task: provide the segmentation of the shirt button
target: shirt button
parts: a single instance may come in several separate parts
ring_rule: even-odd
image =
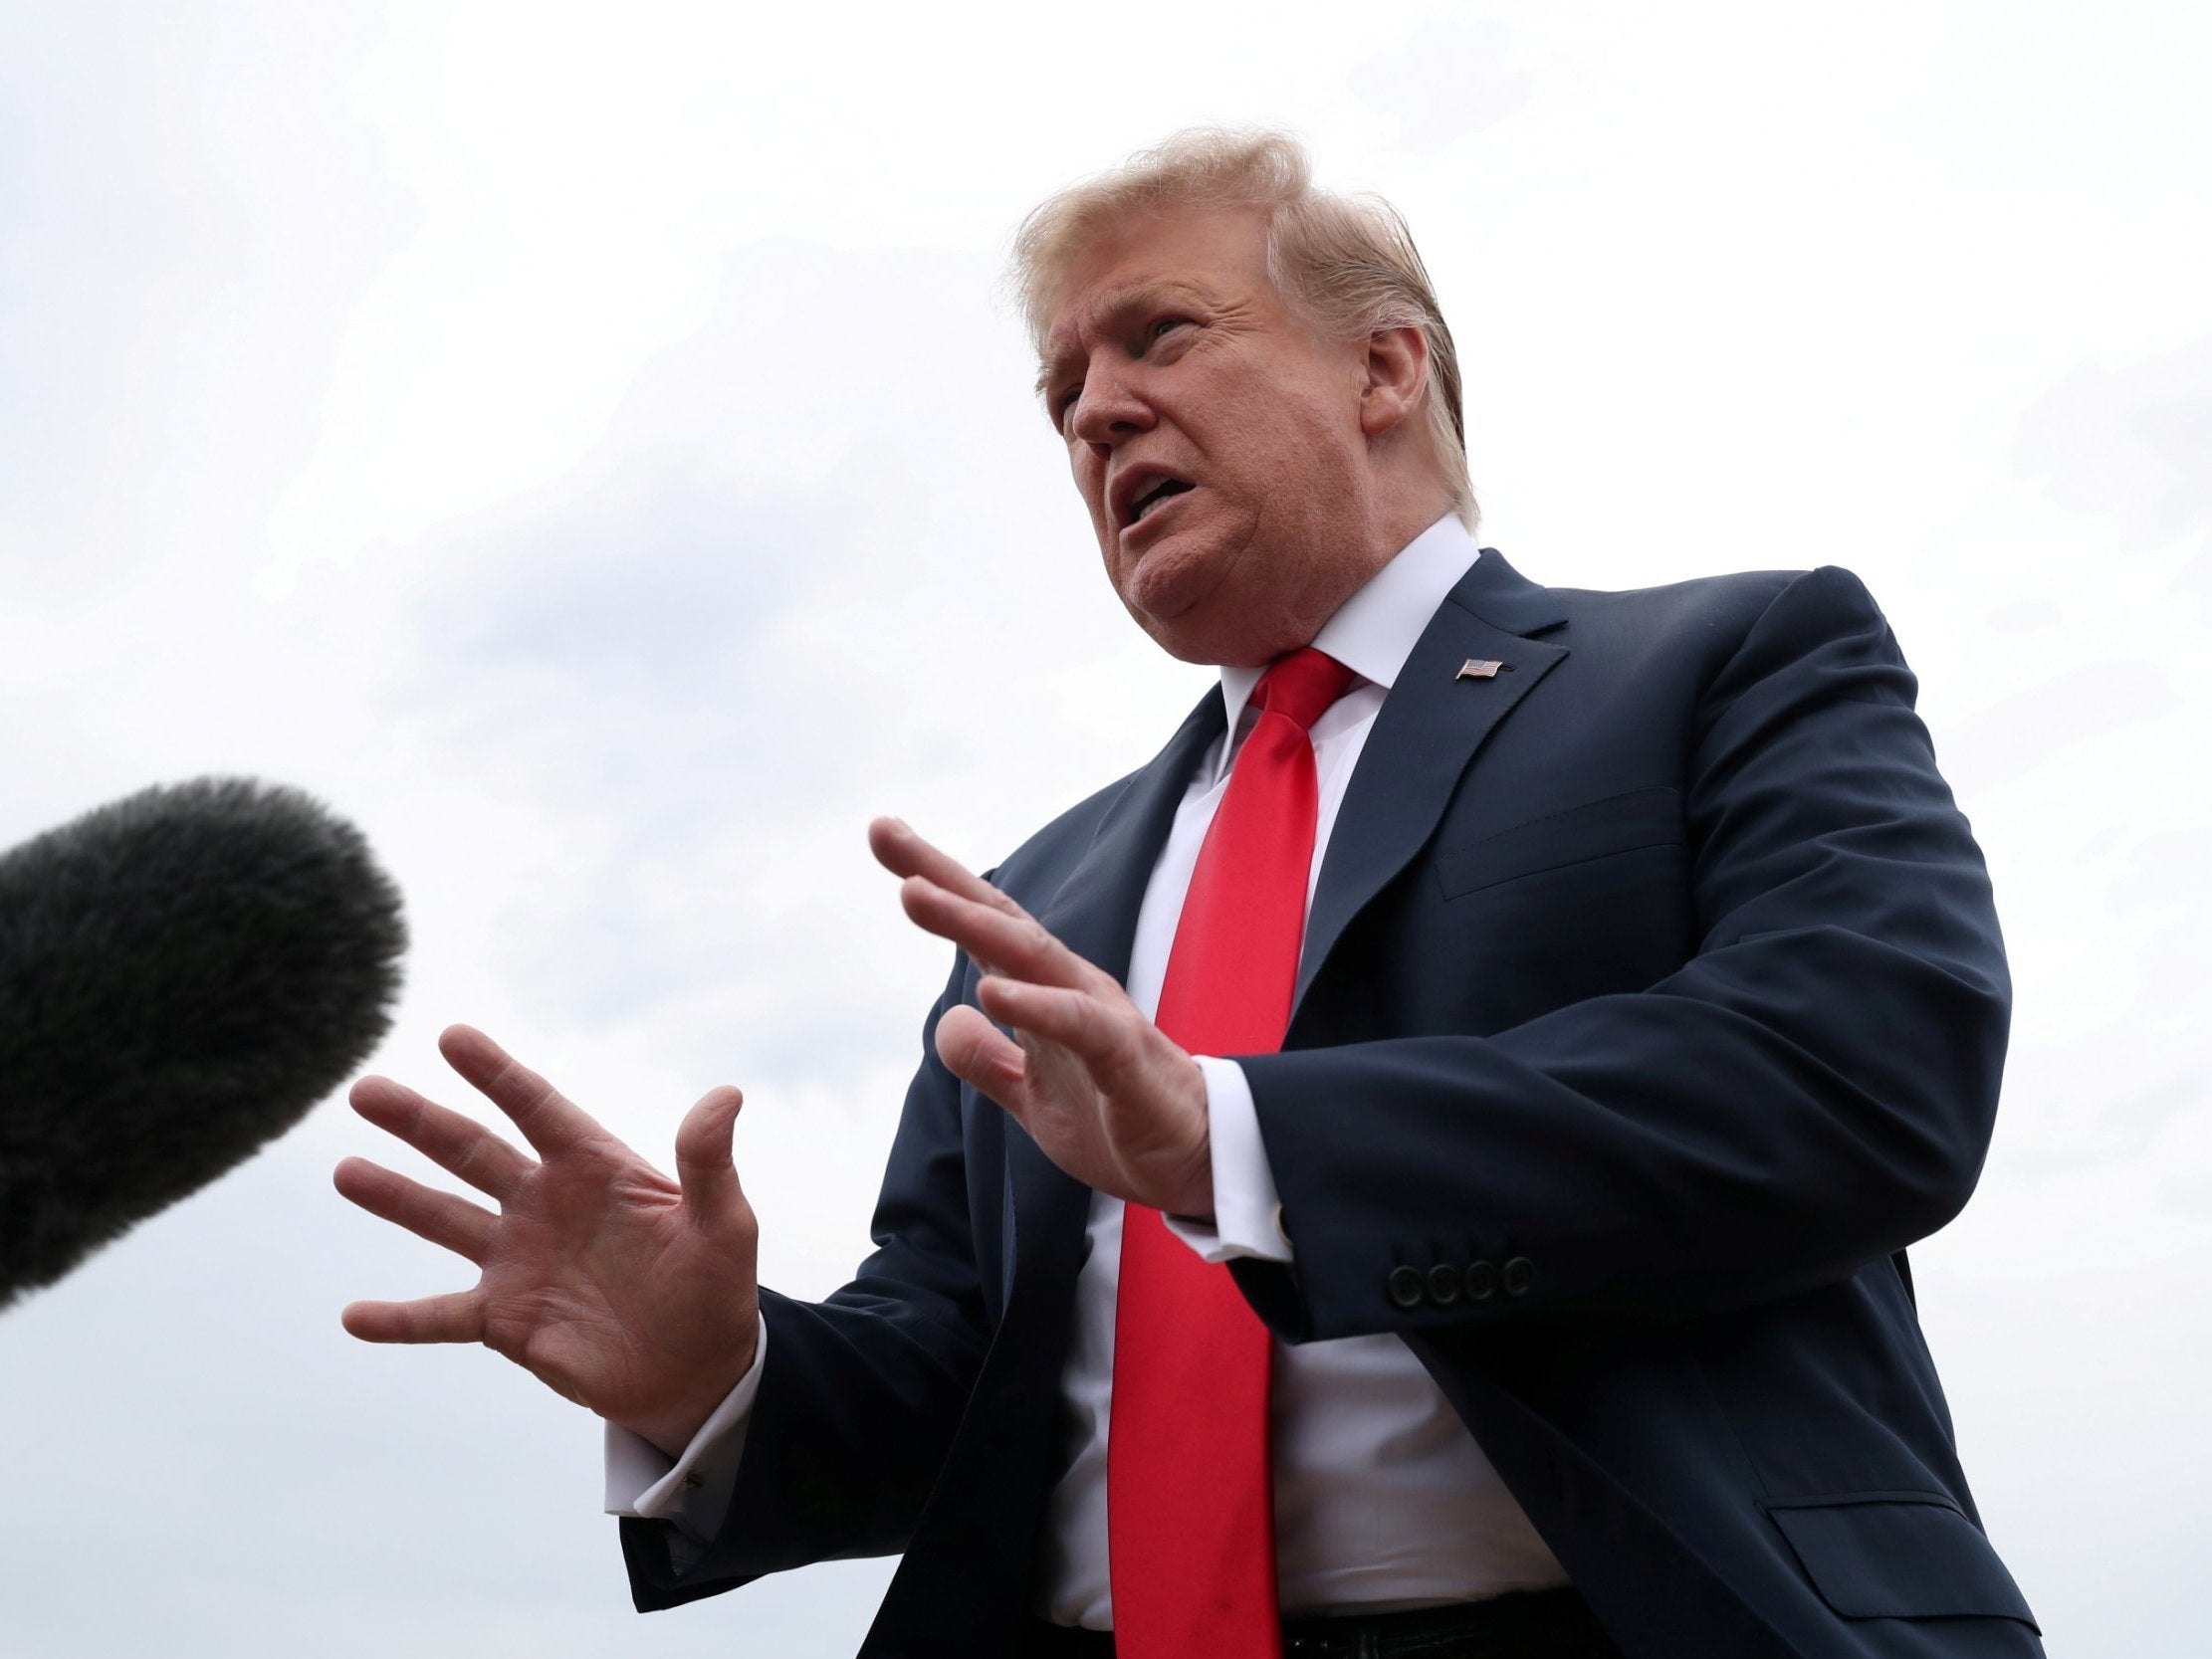
[[[1421,1306],[1426,1296],[1426,1282],[1421,1270],[1409,1265],[1402,1265],[1392,1270],[1386,1282],[1387,1293],[1391,1302],[1400,1309],[1410,1310]]]

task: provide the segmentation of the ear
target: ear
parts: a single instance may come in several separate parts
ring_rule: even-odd
[[[1377,330],[1368,338],[1360,417],[1363,432],[1370,440],[1379,439],[1398,429],[1420,409],[1428,377],[1428,345],[1419,327],[1410,324]]]

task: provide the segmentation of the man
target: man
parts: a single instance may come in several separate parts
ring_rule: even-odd
[[[912,921],[960,946],[890,1157],[870,1258],[843,1292],[811,1306],[755,1287],[755,1227],[730,1162],[736,1091],[711,1092],[683,1123],[670,1183],[475,1032],[448,1032],[447,1058],[517,1122],[540,1162],[397,1084],[364,1079],[355,1106],[503,1204],[500,1216],[349,1159],[340,1190],[483,1266],[476,1291],[345,1315],[369,1341],[484,1341],[610,1421],[610,1486],[639,1606],[670,1606],[811,1559],[905,1551],[867,1652],[1231,1654],[2022,1655],[2041,1652],[2029,1610],[1977,1526],[1900,1252],[1957,1212],[1979,1172],[1995,1104],[2009,994],[1982,862],[1934,767],[1903,663],[1866,592],[1842,571],[1732,577],[1623,595],[1542,589],[1472,542],[1452,346],[1410,240],[1389,210],[1316,192],[1288,139],[1199,132],[1040,208],[1017,249],[1045,398],[1123,604],[1165,650],[1224,674],[1156,761],[1059,817],[981,881],[893,819],[870,830]]]

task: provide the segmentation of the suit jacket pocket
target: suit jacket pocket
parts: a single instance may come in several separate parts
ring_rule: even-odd
[[[1682,838],[1678,792],[1659,785],[1626,792],[1544,815],[1475,840],[1439,845],[1433,858],[1447,900],[1522,877],[1649,847],[1678,844]]]
[[[1791,1546],[1815,1587],[1834,1611],[1846,1617],[1999,1616],[2035,1625],[2035,1619],[2017,1586],[1981,1531],[1946,1498],[1936,1494],[1879,1493],[1803,1500],[1769,1501],[1768,1512]]]

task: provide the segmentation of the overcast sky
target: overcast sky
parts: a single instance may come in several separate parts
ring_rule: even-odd
[[[1846,564],[1868,580],[1917,669],[1939,755],[1991,861],[2018,988],[2004,1110],[1979,1196],[1916,1256],[1923,1313],[1985,1519],[2060,1654],[2201,1655],[2212,1483],[2212,1111],[2204,1032],[2212,985],[2212,231],[2211,13],[2189,4],[1276,4],[1123,10],[894,5],[0,4],[0,847],[151,782],[226,771],[300,783],[362,825],[407,895],[413,937],[404,1007],[374,1066],[466,1106],[432,1048],[447,1021],[480,1023],[656,1157],[709,1085],[748,1089],[738,1145],[772,1284],[818,1296],[852,1264],[942,953],[906,927],[862,840],[871,813],[895,810],[978,866],[1160,744],[1208,679],[1157,654],[1113,602],[995,282],[1011,224],[1043,192],[1199,120],[1278,122],[1307,135],[1326,180],[1384,190],[1412,219],[1461,345],[1484,536],[1540,582],[1617,588],[1735,568]],[[466,1266],[336,1200],[329,1166],[379,1140],[333,1099],[270,1151],[0,1319],[0,1650],[10,1655],[848,1655],[889,1563],[823,1566],[646,1621],[629,1612],[589,1417],[482,1350],[370,1349],[338,1331],[341,1303],[465,1284]]]

